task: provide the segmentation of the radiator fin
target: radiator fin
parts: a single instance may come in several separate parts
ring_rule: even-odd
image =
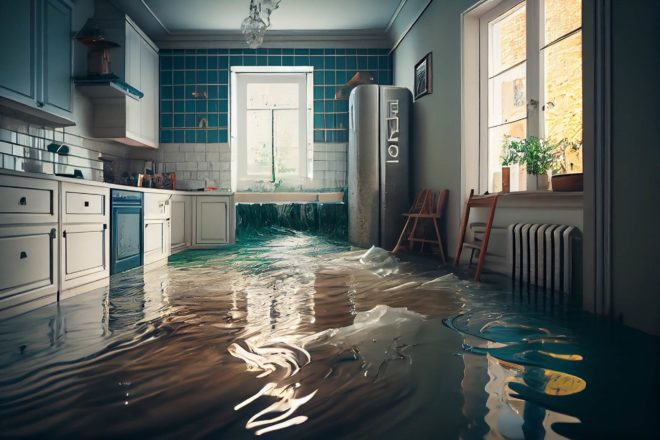
[[[556,291],[569,294],[580,290],[581,276],[581,233],[577,227],[565,225],[539,224],[513,224],[508,227],[509,244],[507,253],[513,279],[524,285],[531,285],[541,287],[547,290]]]

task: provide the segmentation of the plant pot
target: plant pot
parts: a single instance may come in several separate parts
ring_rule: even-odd
[[[570,174],[566,174],[556,175],[552,177],[552,190],[556,192],[562,192],[583,191],[583,173],[572,173]]]
[[[505,193],[509,193],[510,191],[510,167],[502,167],[502,192]]]
[[[546,174],[539,175],[527,174],[527,191],[546,191],[550,189],[550,181],[548,175]]]

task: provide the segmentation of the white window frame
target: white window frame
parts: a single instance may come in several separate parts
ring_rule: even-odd
[[[306,136],[303,140],[305,147],[305,156],[301,159],[300,166],[297,176],[287,176],[287,183],[294,184],[300,184],[313,178],[313,66],[231,66],[230,88],[231,106],[229,118],[230,122],[231,175],[231,184],[232,190],[237,191],[240,183],[252,184],[250,177],[245,175],[245,171],[240,165],[241,156],[240,151],[238,115],[239,109],[239,75],[247,75],[270,74],[282,76],[297,74],[305,74],[306,78],[305,114]]]
[[[470,189],[476,189],[480,192],[488,191],[488,58],[489,44],[487,23],[523,2],[525,0],[481,0],[462,14],[462,37],[461,41],[462,73],[461,119],[462,197],[466,197]],[[545,137],[543,115],[545,99],[543,50],[552,45],[581,31],[581,26],[565,35],[554,40],[549,44],[545,43],[544,22],[544,0],[526,0],[526,70],[527,136]]]

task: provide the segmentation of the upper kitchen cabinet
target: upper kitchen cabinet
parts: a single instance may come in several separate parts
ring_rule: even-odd
[[[95,21],[106,40],[118,44],[118,47],[108,50],[111,60],[108,73],[91,75],[85,78],[76,78],[76,85],[79,91],[91,98],[94,108],[94,121],[92,129],[93,136],[97,138],[110,139],[129,145],[154,148],[158,148],[158,121],[159,93],[158,50],[156,46],[129,17],[113,9],[110,4],[109,9],[97,9]]]
[[[73,125],[72,106],[72,5],[68,0],[0,0],[0,81],[0,106],[3,113],[19,116],[24,119],[49,126],[62,126]]]

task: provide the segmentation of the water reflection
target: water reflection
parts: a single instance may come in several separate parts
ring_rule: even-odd
[[[0,323],[0,437],[39,436],[53,438],[181,438],[243,438],[261,435],[278,438],[536,438],[564,436],[570,438],[653,438],[657,432],[659,340],[580,313],[565,303],[525,292],[512,292],[506,281],[495,277],[480,285],[456,276],[428,261],[398,262],[378,250],[351,250],[344,244],[286,231],[281,235],[256,237],[226,250],[185,252],[172,258],[170,265],[145,272],[139,269],[112,277],[111,286]]]

